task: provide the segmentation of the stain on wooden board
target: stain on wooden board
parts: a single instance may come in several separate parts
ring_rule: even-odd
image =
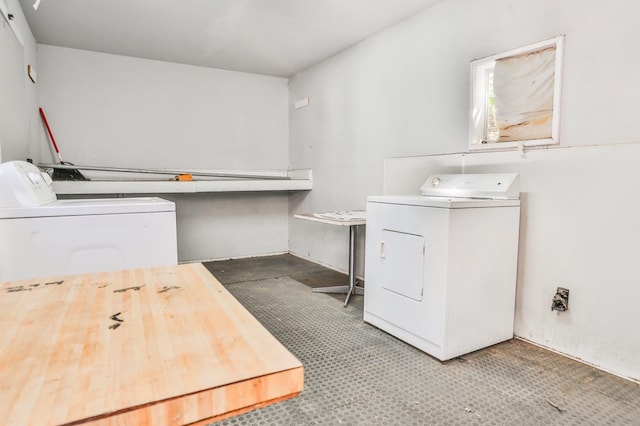
[[[40,283],[36,283],[24,285],[15,286],[7,287],[5,290],[6,293],[13,293],[27,291],[31,291],[35,289],[44,288],[47,286],[56,285],[60,285],[64,283],[64,279],[59,281],[46,282],[42,284]]]
[[[134,286],[126,288],[115,290],[112,292],[117,293],[123,293],[129,290],[138,291],[142,288],[146,286],[143,285],[139,285],[141,286]]]

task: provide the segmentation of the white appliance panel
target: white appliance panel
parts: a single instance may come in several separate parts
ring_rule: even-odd
[[[416,301],[421,301],[423,297],[423,278],[425,250],[424,236],[410,234],[384,229],[382,233],[382,240],[380,249],[381,265],[381,278],[380,282],[383,289],[387,290]]]
[[[447,275],[447,321],[445,350],[451,357],[463,354],[513,338],[519,230],[519,207],[508,208],[457,210],[452,212],[449,248],[449,260]]]
[[[443,287],[436,284],[446,279],[446,250],[440,249],[447,246],[448,214],[450,210],[380,203],[367,203],[367,229],[365,257],[365,277],[364,320],[429,353],[439,351],[442,344],[444,328],[439,318],[444,316],[445,295]],[[413,235],[420,235],[425,241],[422,270],[410,275],[403,275],[404,279],[411,280],[418,279],[422,281],[422,296],[419,301],[385,289],[381,282],[383,275],[383,262],[381,258],[383,237],[384,230]],[[388,281],[392,279],[393,270],[387,266]],[[402,247],[397,247],[398,256],[402,256]],[[419,284],[404,283],[405,286],[419,286]]]
[[[80,216],[93,215],[143,213],[147,212],[151,213],[158,212],[171,212],[175,211],[175,203],[158,197],[137,197],[135,198],[112,198],[90,199],[73,199],[55,200],[39,206],[12,208],[0,208],[0,218],[52,217],[57,216]]]
[[[177,245],[175,229],[175,211],[154,213],[28,218],[0,220],[0,233],[3,237],[0,243],[0,282],[3,281],[86,273],[177,264]]]

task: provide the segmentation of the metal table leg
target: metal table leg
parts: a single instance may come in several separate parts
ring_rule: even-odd
[[[349,279],[349,284],[344,286],[338,286],[315,288],[312,292],[325,293],[338,293],[336,294],[344,293],[347,295],[343,306],[346,307],[352,294],[364,295],[364,288],[356,285],[355,268],[357,234],[357,225],[351,225],[349,228],[349,267],[348,271]]]

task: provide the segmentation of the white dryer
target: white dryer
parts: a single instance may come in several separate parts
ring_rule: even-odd
[[[96,272],[177,264],[176,220],[174,203],[157,197],[65,200],[58,200],[52,188],[50,177],[28,162],[13,161],[0,164],[0,282],[14,280]]]
[[[518,178],[515,174],[437,175],[429,177],[422,188],[423,196],[369,196],[367,202],[367,223],[366,234],[364,320],[377,327],[441,360],[450,359],[513,337],[520,208]]]

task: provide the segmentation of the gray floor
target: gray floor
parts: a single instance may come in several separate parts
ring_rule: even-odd
[[[446,362],[440,362],[362,321],[362,296],[354,296],[347,308],[343,308],[344,296],[313,293],[309,287],[345,284],[346,276],[289,255],[215,262],[204,264],[248,310],[303,363],[305,371],[305,388],[299,397],[218,422],[218,425],[502,425],[640,425],[640,385],[625,380],[518,340],[513,340]]]

